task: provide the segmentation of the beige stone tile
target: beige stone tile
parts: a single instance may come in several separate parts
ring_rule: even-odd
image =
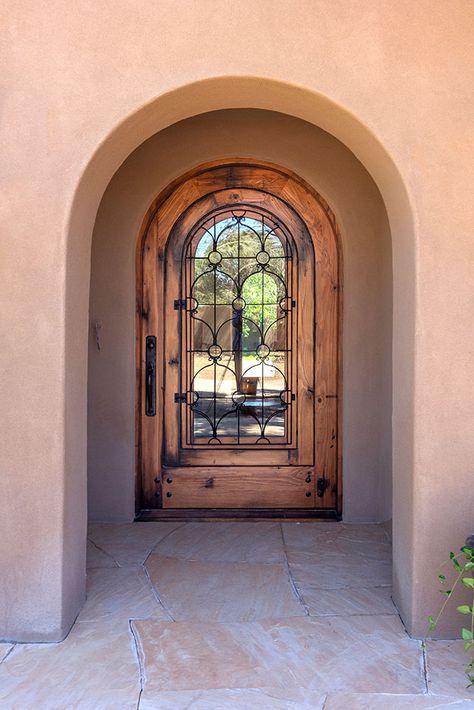
[[[315,551],[320,545],[344,541],[351,542],[364,542],[376,544],[387,544],[388,540],[383,526],[378,524],[350,524],[339,522],[331,522],[310,522],[306,523],[290,522],[282,522],[282,529],[287,547],[295,547],[303,551]]]
[[[159,544],[156,551],[163,556],[192,560],[219,562],[249,562],[270,563],[281,562],[284,558],[283,544],[279,523],[269,522],[259,522],[200,522],[188,523],[174,532],[165,540]]]
[[[66,640],[59,644],[37,644],[17,645],[0,667],[0,707],[4,710],[81,710],[102,709],[119,710],[136,709],[139,691],[139,672],[132,637],[126,622],[120,623],[110,621],[106,623],[79,623],[75,625]]]
[[[429,692],[438,695],[444,695],[471,699],[474,709],[474,687],[466,688],[468,682],[464,671],[470,659],[469,655],[463,651],[463,641],[459,640],[454,641],[430,640],[426,642],[426,648]]]
[[[148,621],[133,622],[140,638],[147,680],[146,693],[149,698],[160,691],[220,688],[303,687],[321,692],[328,690],[359,692],[422,693],[424,688],[420,643],[408,638],[398,618],[394,616],[315,617],[307,617],[247,623],[202,624],[186,622],[170,624]]]
[[[197,624],[188,622],[166,623],[147,621],[132,621],[135,633],[139,639],[145,678],[144,695],[152,698],[160,691],[220,688],[261,687],[269,684],[284,687],[280,679],[282,669],[281,662],[275,671],[270,667],[265,675],[261,670],[267,659],[255,659],[257,649],[246,649],[238,632],[242,625],[232,625],[220,623],[210,624]]]
[[[87,569],[119,567],[112,557],[101,550],[89,539],[87,542]]]
[[[383,532],[383,539],[374,538],[370,539],[359,539],[343,534],[332,536],[321,533],[317,535],[313,533],[300,537],[285,534],[285,545],[288,561],[303,564],[314,564],[322,561],[330,557],[348,557],[363,561],[383,561],[390,565],[392,556],[392,546]]]
[[[289,561],[290,570],[298,590],[312,589],[361,588],[370,588],[391,585],[392,575],[391,563],[384,561],[373,561],[356,558],[344,555],[323,556],[319,563],[296,563]]]
[[[237,688],[235,689],[220,689],[162,692],[150,697],[145,690],[141,697],[140,704],[140,710],[211,710],[250,710],[256,708],[260,710],[323,710],[325,694],[300,688]]]
[[[335,615],[387,614],[398,614],[391,598],[391,587],[360,588],[318,589],[303,586],[299,591],[310,614],[316,616]]]
[[[474,707],[470,701],[463,701],[452,697],[427,695],[401,694],[381,694],[335,693],[329,693],[323,710],[401,710],[405,709],[442,710],[450,708],[454,710],[462,710]]]
[[[162,522],[152,522],[136,523],[125,524],[90,524],[89,529],[89,538],[100,548],[114,559],[119,566],[140,566],[157,543],[167,535],[178,527],[180,523]]]
[[[87,572],[87,597],[85,605],[78,617],[78,621],[100,621],[109,618],[120,619],[126,621],[130,618],[152,618],[169,621],[170,617],[160,604],[144,571],[140,568],[116,568],[92,569]]]
[[[153,583],[165,607],[176,621],[249,621],[266,618],[278,618],[304,615],[305,611],[295,594],[289,580],[286,565],[282,564],[265,564],[205,562],[162,557],[154,552],[149,558],[146,565]]]

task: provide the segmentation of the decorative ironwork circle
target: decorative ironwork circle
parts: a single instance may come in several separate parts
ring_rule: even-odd
[[[245,308],[246,304],[245,300],[241,297],[236,297],[232,302],[232,306],[235,311],[241,311]]]
[[[186,394],[186,401],[189,406],[193,406],[197,405],[199,398],[199,393],[192,390],[188,390]]]
[[[263,250],[259,252],[258,252],[255,258],[258,264],[263,265],[264,265],[268,264],[270,260],[270,256],[268,252],[267,252]]]
[[[222,255],[218,251],[214,250],[208,254],[208,260],[211,265],[216,266],[220,263],[222,259]]]
[[[263,343],[256,348],[256,353],[259,358],[263,360],[268,357],[269,353],[270,355],[270,350],[269,346]]]
[[[217,344],[212,344],[208,349],[209,356],[214,359],[219,358],[222,352],[222,348]]]
[[[292,312],[297,302],[292,300],[296,273],[289,234],[283,229],[281,235],[275,235],[275,221],[267,215],[251,208],[237,209],[226,207],[222,212],[210,214],[192,234],[186,249],[184,280],[184,297],[179,303],[180,309],[185,311],[182,334],[186,349],[185,370],[186,394],[185,401],[190,415],[184,418],[186,445],[207,445],[218,448],[282,445],[292,445],[294,431],[292,405],[294,397],[288,391],[294,378],[294,345],[296,322]]]
[[[234,392],[232,395],[232,400],[236,407],[240,407],[244,404],[246,400],[246,396],[245,393],[239,392]]]

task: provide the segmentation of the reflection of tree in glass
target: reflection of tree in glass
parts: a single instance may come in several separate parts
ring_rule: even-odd
[[[216,225],[217,244],[207,232],[197,245],[195,255],[201,257],[195,261],[195,280],[193,294],[200,304],[230,304],[238,296],[242,296],[246,303],[240,328],[244,339],[243,350],[253,349],[259,344],[258,332],[252,322],[264,333],[267,328],[282,314],[276,305],[285,295],[285,253],[280,239],[266,226],[256,220],[246,218],[239,223],[234,219],[224,220]],[[222,260],[214,270],[206,257],[215,249],[221,254]],[[271,258],[264,272],[256,259],[258,253],[266,250]]]

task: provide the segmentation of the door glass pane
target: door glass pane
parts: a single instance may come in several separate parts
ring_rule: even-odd
[[[183,281],[186,310],[183,315],[182,332],[185,356],[183,360],[182,387],[185,403],[184,411],[186,444],[194,446],[220,446],[291,445],[293,412],[292,373],[292,349],[295,305],[293,289],[293,258],[289,236],[284,226],[267,214],[242,209],[226,211],[208,218],[193,231],[186,250]]]

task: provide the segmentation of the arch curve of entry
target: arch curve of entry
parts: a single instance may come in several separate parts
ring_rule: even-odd
[[[417,302],[417,236],[413,206],[405,181],[387,145],[377,135],[376,128],[359,112],[314,88],[264,76],[211,76],[153,96],[147,101],[129,108],[127,115],[104,125],[103,135],[84,157],[84,168],[71,195],[64,228],[66,247],[65,281],[64,384],[65,435],[64,444],[65,486],[75,492],[70,498],[77,501],[79,496],[85,497],[87,439],[86,434],[87,316],[92,232],[99,204],[107,185],[118,168],[133,151],[153,134],[188,117],[225,108],[261,108],[300,118],[325,130],[346,145],[367,169],[377,185],[385,203],[392,233],[394,298],[393,321],[393,470],[394,474],[393,507],[394,527],[398,529],[397,546],[394,550],[395,594],[403,608],[410,609],[409,593],[402,592],[404,578],[413,579],[413,542],[415,483],[413,479],[414,461],[415,342]]]

